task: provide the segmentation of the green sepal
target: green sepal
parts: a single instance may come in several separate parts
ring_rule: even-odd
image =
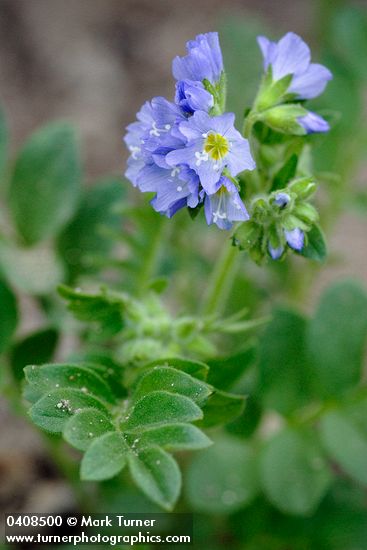
[[[305,135],[306,131],[303,126],[299,123],[298,119],[307,115],[308,111],[298,104],[287,104],[271,108],[261,113],[261,120],[275,131],[285,134],[298,135]]]

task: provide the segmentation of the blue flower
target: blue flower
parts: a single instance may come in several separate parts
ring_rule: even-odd
[[[204,204],[206,220],[209,225],[215,223],[220,229],[229,230],[235,221],[246,221],[249,219],[249,215],[244,204],[243,203],[236,187],[228,178],[222,177],[219,182],[219,188],[217,192],[213,194],[205,196]]]
[[[185,166],[176,167],[167,169],[161,168],[154,164],[151,164],[144,167],[139,175],[139,187],[141,191],[148,191],[157,193],[151,203],[155,210],[170,217],[180,208],[187,206],[192,208],[196,207],[200,200],[199,191],[199,181],[197,175],[191,170]]]
[[[292,79],[287,92],[295,94],[298,99],[309,99],[314,98],[321,94],[324,90],[328,81],[332,78],[331,72],[325,67],[319,64],[311,63],[311,57],[310,50],[306,43],[296,34],[289,32],[277,42],[272,42],[263,36],[258,36],[258,43],[263,54],[265,71],[271,65],[273,81],[277,81],[288,75],[292,75]]]
[[[183,112],[191,116],[196,110],[200,110],[208,112],[214,105],[214,97],[207,91],[206,91],[202,83],[198,81],[185,80],[181,80],[176,83],[176,91],[175,100],[176,104],[180,106]]]
[[[173,60],[172,67],[173,74],[176,80],[182,80],[203,81],[205,78],[213,84],[217,83],[220,79],[223,69],[223,62],[221,49],[220,47],[218,33],[214,32],[199,35],[193,40],[188,42],[186,46],[188,53],[185,57],[177,57]]]
[[[177,147],[181,146],[184,141],[181,135],[174,137],[173,132],[179,121],[185,120],[185,117],[178,106],[162,97],[156,97],[150,102],[146,102],[137,114],[137,121],[129,125],[124,140],[131,154],[127,162],[128,166],[125,175],[133,184],[141,189],[141,172],[143,168],[157,162],[159,157],[154,158],[155,152],[164,150],[167,152]],[[170,168],[165,164],[166,169]],[[162,162],[164,162],[164,156]]]
[[[225,167],[233,177],[244,170],[251,170],[255,168],[255,163],[251,155],[248,141],[234,128],[234,114],[230,113],[215,117],[210,117],[206,112],[196,111],[189,120],[179,123],[178,127],[179,131],[187,140],[185,147],[169,152],[166,157],[167,163],[171,166],[186,164],[199,176],[201,184],[207,194],[213,194],[220,188],[219,180]]]
[[[152,126],[154,122],[153,111],[150,102],[146,102],[137,114],[137,121],[128,125],[126,134],[124,140],[130,152],[130,156],[127,163],[128,167],[125,173],[126,177],[131,181],[135,187],[137,184],[137,178],[140,171],[145,165],[147,161],[147,155],[143,145],[143,138]]]
[[[308,134],[313,133],[319,133],[328,132],[330,129],[328,122],[320,116],[313,112],[309,111],[307,115],[298,119],[298,121],[304,128]]]

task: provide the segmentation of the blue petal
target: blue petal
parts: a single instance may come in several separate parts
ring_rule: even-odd
[[[269,253],[273,260],[278,260],[282,255],[284,251],[284,247],[280,246],[276,248],[273,248],[269,242],[268,247]]]
[[[207,195],[205,198],[205,214],[208,225],[215,223],[220,229],[229,230],[235,221],[245,221],[249,219],[249,215],[244,204],[243,203],[235,186],[231,181],[224,177],[220,181],[221,187],[215,194]]]
[[[144,166],[139,173],[137,180],[137,185],[142,192],[157,192],[160,187],[165,184],[170,174],[170,171],[159,167],[154,164],[150,164]]]
[[[227,161],[226,161],[232,175],[235,176],[239,173],[245,170],[252,170],[257,166],[252,156],[250,149],[249,142],[239,134],[238,140],[232,141],[230,151],[228,154]]]
[[[324,90],[329,80],[332,80],[332,74],[325,66],[318,64],[310,64],[305,72],[294,75],[290,86],[288,90],[289,92],[297,94],[299,99],[311,99],[320,95]]]
[[[263,62],[265,71],[271,63],[272,64],[275,55],[277,50],[277,44],[271,41],[263,36],[258,36],[257,41],[261,50],[263,57]]]
[[[321,133],[329,131],[330,127],[327,121],[320,116],[315,113],[310,111],[307,115],[298,119],[298,121],[304,128],[308,134],[313,133]]]
[[[288,231],[285,230],[284,232],[288,245],[295,250],[299,251],[303,248],[304,242],[304,234],[302,230],[298,228],[295,228],[295,229]]]
[[[188,205],[187,204],[186,198],[180,199],[173,203],[171,205],[167,210],[163,211],[158,208],[157,203],[157,198],[155,197],[151,202],[152,207],[158,212],[170,218],[178,211]]]
[[[273,76],[274,80],[278,80],[289,74],[301,74],[305,72],[309,66],[311,57],[310,50],[306,43],[297,35],[294,33],[290,32],[281,38],[277,45],[277,50],[272,62]]]
[[[281,192],[275,195],[274,203],[281,208],[283,208],[288,205],[290,201],[290,197],[287,193]]]
[[[183,80],[176,83],[176,90],[175,101],[181,108],[184,112],[190,115],[199,110],[207,112],[213,107],[214,101],[213,96],[207,91],[205,89],[202,83],[198,81]]]
[[[189,54],[184,57],[177,57],[173,60],[172,67],[174,77],[178,80],[183,80],[187,79],[196,81],[200,81],[207,79],[213,83],[218,81],[223,70],[223,62],[222,55],[219,43],[218,33],[208,33],[199,35],[193,41],[189,41],[186,46]]]

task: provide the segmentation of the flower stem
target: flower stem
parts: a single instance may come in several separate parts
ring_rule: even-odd
[[[151,280],[154,276],[162,249],[163,235],[167,226],[163,217],[157,217],[157,225],[154,236],[151,243],[144,260],[144,262],[137,281],[137,288],[138,294],[142,294],[145,290]]]
[[[238,265],[239,254],[237,248],[229,245],[228,241],[226,240],[225,245],[213,269],[204,297],[202,308],[202,314],[209,315],[222,312],[228,298]]]

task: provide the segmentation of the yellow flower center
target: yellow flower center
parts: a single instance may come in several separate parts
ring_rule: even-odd
[[[216,161],[221,159],[228,153],[229,149],[229,145],[228,141],[225,137],[218,133],[210,133],[206,138],[204,145],[204,151],[209,154],[210,157]]]

